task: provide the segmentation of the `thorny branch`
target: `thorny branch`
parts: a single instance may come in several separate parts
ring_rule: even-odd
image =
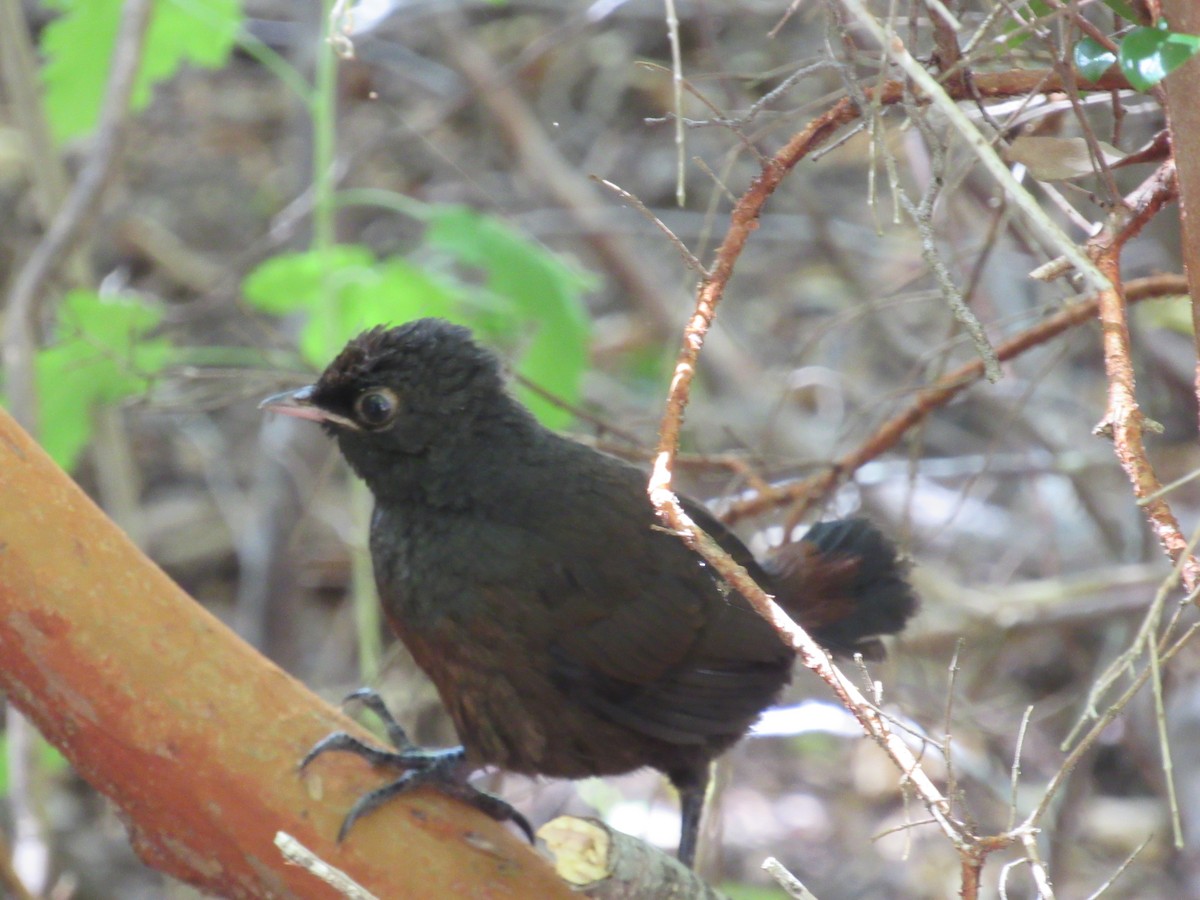
[[[826,469],[811,477],[774,486],[767,491],[758,490],[750,498],[734,501],[721,516],[728,525],[772,508],[792,503],[800,504],[791,516],[798,520],[832,490],[852,477],[856,471],[896,445],[905,433],[983,378],[985,374],[983,360],[976,359],[961,366],[919,391],[910,405],[877,428],[874,433],[857,448],[835,461]],[[1100,302],[1098,293],[1072,304],[1028,329],[1001,343],[995,350],[1000,363],[1017,357],[1031,348],[1045,343],[1074,327],[1093,321],[1099,312]],[[1124,285],[1124,294],[1129,304],[1151,299],[1187,294],[1187,277],[1180,275],[1158,275],[1132,280]]]
[[[963,898],[977,897],[982,866],[990,854],[1015,844],[1025,847],[1025,859],[1041,897],[1053,898],[1053,889],[1037,844],[1038,813],[1000,835],[982,836],[954,815],[949,801],[923,771],[919,762],[882,713],[834,666],[826,653],[771,600],[754,579],[687,516],[671,487],[682,421],[699,354],[735,264],[758,221],[763,206],[797,162],[831,139],[836,129],[862,115],[863,100],[846,99],[794,135],[768,162],[733,207],[728,230],[699,286],[693,313],[685,329],[660,429],[660,437],[648,492],[662,520],[699,553],[776,628],[806,666],[826,682],[863,728],[891,758],[961,857]],[[841,0],[877,36],[894,62],[901,65],[926,98],[937,104],[963,134],[1012,199],[1095,289],[1095,294],[999,346],[995,357],[1004,361],[1099,313],[1104,332],[1105,359],[1110,381],[1109,409],[1103,425],[1111,431],[1119,456],[1158,534],[1191,589],[1200,577],[1200,564],[1181,557],[1187,548],[1146,457],[1141,438],[1144,422],[1135,400],[1118,260],[1121,248],[1175,194],[1174,169],[1169,162],[1131,196],[1087,247],[1086,257],[1033,202],[1027,191],[1017,186],[992,149],[962,115],[945,86],[936,84],[893,35],[883,31],[856,0]],[[871,441],[805,487],[816,495],[899,439],[912,426],[984,374],[986,363],[977,359],[924,390],[908,410],[886,423]],[[1182,278],[1147,279],[1125,287],[1130,299],[1187,289]],[[886,81],[868,95],[871,103],[894,103],[903,101],[907,85]],[[984,78],[951,80],[950,90],[962,90],[969,81],[974,99],[989,95]],[[1039,90],[1045,91],[1056,77],[1035,73]]]
[[[1102,231],[1088,243],[1088,251],[1099,267],[1109,275],[1113,286],[1099,293],[1099,316],[1102,327],[1105,366],[1108,379],[1108,409],[1096,431],[1111,437],[1118,460],[1133,484],[1135,497],[1141,500],[1151,527],[1167,554],[1177,563],[1187,551],[1187,542],[1165,496],[1161,491],[1162,486],[1147,456],[1143,438],[1145,428],[1155,428],[1143,415],[1137,402],[1125,301],[1120,292],[1120,254],[1123,247],[1166,204],[1176,197],[1177,187],[1174,160],[1169,160],[1141,185],[1112,215]],[[1190,592],[1200,585],[1200,561],[1188,556],[1182,563],[1182,580]]]

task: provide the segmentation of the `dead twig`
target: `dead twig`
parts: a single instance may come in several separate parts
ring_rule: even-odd
[[[993,147],[992,142],[959,108],[956,101],[911,54],[900,39],[882,26],[860,0],[839,0],[856,21],[881,45],[888,56],[938,109],[960,135],[1012,204],[1021,211],[1028,223],[1045,242],[1061,255],[1066,256],[1092,289],[1099,290],[1108,285],[1105,274],[1095,264],[1041,207],[1031,193],[1018,182]]]
[[[973,360],[950,372],[919,392],[908,407],[878,427],[874,433],[857,448],[834,462],[828,469],[808,478],[788,483],[744,500],[733,501],[721,518],[729,524],[778,506],[796,502],[803,504],[803,512],[860,468],[897,444],[906,432],[984,377],[983,360]],[[1069,329],[1093,320],[1099,311],[1099,294],[1078,301],[999,345],[996,350],[998,360],[1005,362],[1056,337]],[[1126,301],[1132,304],[1143,300],[1188,293],[1187,279],[1181,275],[1157,275],[1130,281],[1124,287]]]
[[[597,176],[592,176],[593,181],[610,191],[639,212],[664,234],[680,254],[686,266],[696,272],[702,277],[707,277],[709,273],[701,262],[660,218],[647,208],[639,198],[613,183]]]
[[[756,225],[763,206],[787,174],[812,147],[816,135],[807,129],[795,135],[769,162],[732,209],[730,226],[717,252],[710,276],[700,285],[694,311],[684,333],[661,426],[657,454],[648,487],[649,496],[661,519],[687,544],[707,560],[761,615],[773,624],[785,642],[797,652],[803,664],[825,681],[843,704],[857,717],[865,732],[881,745],[921,796],[931,814],[954,845],[968,852],[970,847],[962,825],[951,818],[949,803],[925,773],[910,749],[854,685],[834,666],[822,648],[780,609],[747,572],[689,518],[670,486],[683,416],[700,349],[732,273],[735,262]]]

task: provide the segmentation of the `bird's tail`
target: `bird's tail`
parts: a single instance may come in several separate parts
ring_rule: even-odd
[[[906,576],[907,566],[900,560],[894,544],[865,519],[847,519],[815,524],[800,541],[780,547],[761,563],[771,579],[776,601],[817,641],[836,655],[862,654],[867,659],[878,659],[884,654],[880,636],[900,632],[919,605]]]

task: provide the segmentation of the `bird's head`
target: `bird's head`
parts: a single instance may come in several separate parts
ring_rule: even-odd
[[[500,363],[492,353],[476,343],[468,330],[440,319],[426,318],[392,328],[376,327],[353,338],[313,384],[267,398],[259,406],[274,412],[319,422],[338,442],[347,460],[379,497],[380,479],[401,477],[401,470],[412,470],[417,460],[446,459],[473,445],[487,447],[491,430],[520,428],[527,416],[505,391]]]

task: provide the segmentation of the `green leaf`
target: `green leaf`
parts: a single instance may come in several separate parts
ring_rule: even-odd
[[[1086,36],[1076,44],[1073,51],[1074,63],[1081,76],[1086,80],[1093,83],[1099,80],[1112,65],[1117,62],[1117,55],[1092,38]]]
[[[326,251],[309,251],[271,258],[249,274],[243,283],[243,293],[249,303],[259,310],[278,315],[301,312],[309,315],[298,340],[301,356],[313,367],[323,367],[348,340],[365,329],[381,324],[397,324],[427,315],[459,320],[458,310],[464,300],[459,287],[439,279],[399,257],[378,262],[369,248],[355,245],[337,245]]]
[[[516,336],[522,350],[517,371],[531,382],[572,403],[578,400],[581,380],[588,364],[589,324],[582,297],[592,282],[541,246],[529,240],[499,220],[463,207],[449,206],[433,211],[427,234],[429,245],[450,255],[457,263],[482,270],[492,303],[490,308],[477,306],[471,323],[494,336]],[[570,414],[534,392],[519,387],[520,398],[550,427],[559,427],[569,422]]]
[[[1123,37],[1120,43],[1118,58],[1121,70],[1134,88],[1146,92],[1200,51],[1200,36],[1170,32],[1165,20],[1161,20],[1156,26],[1134,28]]]
[[[362,331],[379,324],[398,324],[417,318],[429,316],[457,319],[456,309],[460,300],[454,287],[443,283],[401,258],[392,258],[371,267],[357,269],[341,282],[332,315],[324,325],[314,316],[301,333],[300,349],[306,360],[317,366],[324,365],[349,340]]]
[[[248,302],[261,311],[277,315],[283,315],[295,312],[317,312],[330,289],[336,292],[339,281],[344,281],[354,270],[374,266],[375,258],[368,248],[356,245],[337,245],[325,251],[311,251],[285,254],[268,259],[247,275],[242,284],[243,294]]]
[[[58,0],[56,5],[65,12],[43,30],[41,48],[46,60],[42,73],[45,89],[45,104],[51,127],[60,142],[89,132],[95,127],[107,80],[122,4],[121,0]],[[185,62],[212,69],[225,64],[243,20],[238,0],[159,0],[154,7],[131,100],[131,109],[140,110],[148,104],[153,86],[173,76]]]
[[[374,325],[399,323],[426,316],[436,316],[472,326],[484,339],[499,340],[517,348],[519,374],[570,403],[578,399],[580,382],[588,362],[589,324],[581,298],[591,282],[545,249],[520,235],[501,222],[461,207],[438,207],[431,212],[426,238],[429,249],[456,265],[482,274],[483,288],[418,266],[400,257],[377,260],[368,248],[350,245],[280,256],[266,261],[244,279],[243,293],[250,306],[273,315],[306,314],[298,342],[301,355],[312,367],[322,367],[357,333]],[[533,392],[519,388],[522,398],[545,423],[554,426],[566,424],[570,414]]]
[[[1188,54],[1182,61],[1183,62],[1200,52],[1200,35],[1196,35],[1181,33],[1168,32],[1166,42],[1170,46],[1174,48],[1181,49]],[[1177,67],[1180,63],[1170,67],[1172,72]]]
[[[737,882],[725,881],[720,884],[720,891],[731,900],[787,900],[787,895],[782,889],[742,884]]]
[[[103,298],[91,291],[73,291],[64,298],[58,317],[58,342],[39,352],[34,362],[42,446],[61,467],[70,471],[91,438],[94,411],[100,405],[117,403],[126,397],[144,393],[152,376],[163,368],[169,358],[170,346],[166,339],[146,337],[159,324],[159,313],[130,298]]]

